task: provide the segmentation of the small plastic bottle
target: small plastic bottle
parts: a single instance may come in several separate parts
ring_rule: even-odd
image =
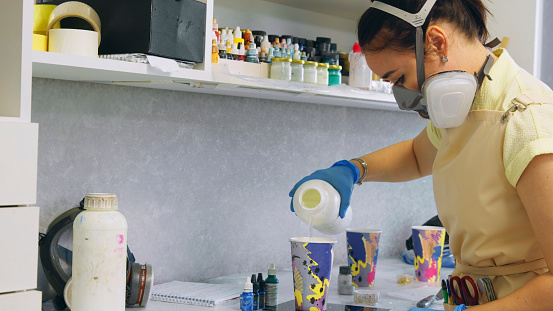
[[[211,62],[214,63],[219,63],[219,57],[220,59],[218,46],[216,40],[217,39],[213,39],[212,42],[212,57]]]
[[[368,66],[365,59],[364,55],[358,43],[356,42],[353,47],[352,51],[349,55],[349,85],[353,87],[369,90],[371,89],[372,75],[372,71]]]
[[[298,82],[303,82],[304,80],[304,61],[300,59],[293,59],[291,65],[291,81]]]
[[[97,193],[90,193],[85,195],[84,206],[84,211],[77,215],[73,223],[73,248],[71,294],[70,308],[75,311],[96,311],[100,310],[125,311],[126,286],[127,234],[127,222],[124,216],[118,211],[117,198],[115,194]]]
[[[329,79],[329,75],[328,71],[329,65],[328,63],[319,63],[317,67],[317,84],[322,85],[326,85],[328,86]]]
[[[249,277],[248,278],[247,276],[245,284],[244,282],[244,288],[243,292],[240,297],[240,309],[243,311],[253,311],[253,296],[254,298],[253,289],[253,285]]]
[[[270,264],[268,271],[268,276],[265,280],[266,295],[265,300],[265,309],[271,311],[276,311],[278,304],[278,291],[279,281],[276,276],[276,270],[274,264]]]
[[[353,295],[353,289],[352,280],[351,267],[349,266],[340,266],[339,268],[338,285],[338,293],[341,295]]]
[[[343,232],[349,225],[352,219],[352,214],[351,207],[348,208],[343,219],[339,217],[340,203],[340,195],[334,187],[325,181],[316,179],[309,180],[300,185],[296,191],[293,198],[293,205],[296,215],[303,221],[308,224],[311,222],[313,228],[324,234],[335,235]]]
[[[304,63],[304,82],[306,83],[317,84],[317,70],[318,62],[308,61]]]
[[[333,85],[337,85],[341,84],[342,79],[342,75],[341,72],[342,66],[336,65],[330,65],[329,68],[329,81],[328,85],[330,86]]]
[[[265,309],[265,300],[266,296],[265,285],[265,281],[264,281],[262,273],[260,273],[262,272],[258,273],[257,279],[259,283],[259,310],[261,310]]]
[[[251,280],[253,287],[253,310],[258,310],[259,308],[259,283],[257,282],[256,275],[252,273]]]
[[[291,59],[287,58],[279,58],[275,57],[270,61],[272,62],[270,70],[270,78],[273,79],[289,81],[291,80]]]
[[[254,43],[250,43],[249,49],[248,49],[246,58],[246,62],[255,63],[259,63],[259,59],[257,51],[256,44]]]

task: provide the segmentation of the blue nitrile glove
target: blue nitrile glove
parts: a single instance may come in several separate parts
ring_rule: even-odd
[[[420,308],[413,308],[407,311],[437,311],[433,309]],[[454,311],[460,311],[467,310],[466,306],[464,304],[458,305],[460,306],[455,307]]]
[[[356,165],[346,160],[342,160],[335,163],[329,168],[316,171],[310,175],[305,177],[298,182],[289,193],[289,197],[293,198],[296,191],[305,181],[316,179],[323,180],[329,183],[337,190],[340,195],[341,199],[339,216],[344,219],[346,211],[350,204],[354,184],[357,182],[360,176],[360,171]],[[291,211],[294,212],[293,205],[293,200],[292,200],[290,206]]]

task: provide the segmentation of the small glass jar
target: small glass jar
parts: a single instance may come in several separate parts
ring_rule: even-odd
[[[270,77],[271,79],[275,79],[289,81],[291,80],[291,59],[289,58],[280,58],[276,57],[278,58],[272,58],[271,62],[272,61],[270,73]]]
[[[317,84],[317,70],[318,62],[308,61],[304,63],[304,82],[307,83]]]
[[[352,279],[351,268],[350,266],[340,266],[339,268],[338,285],[338,293],[341,295],[353,295],[354,291],[352,283]]]
[[[298,82],[303,82],[304,80],[304,61],[300,59],[293,59],[291,65],[291,81]]]
[[[329,77],[329,81],[328,86],[335,85],[341,84],[342,76],[341,72],[342,66],[336,65],[330,65],[328,71]]]
[[[329,65],[328,63],[319,63],[317,67],[317,84],[322,85],[326,85],[328,86],[329,79],[329,75],[328,71]]]

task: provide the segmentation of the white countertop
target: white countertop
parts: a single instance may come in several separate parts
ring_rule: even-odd
[[[414,266],[406,264],[400,259],[389,259],[383,258],[378,260],[376,271],[375,285],[374,290],[380,292],[380,298],[379,303],[374,306],[394,310],[408,310],[416,306],[416,302],[425,297],[437,293],[440,288],[437,284],[432,284],[415,282],[412,284],[403,285],[397,284],[396,279],[397,275],[405,273],[414,274]],[[213,307],[208,307],[153,301],[149,301],[146,308],[127,308],[126,311],[177,311],[181,310],[190,311],[210,311]],[[279,304],[294,299],[293,292],[293,285],[291,268],[276,272],[279,280]],[[330,290],[327,299],[327,303],[354,305],[353,300],[353,296],[338,295],[338,266],[334,266],[332,272]],[[251,273],[221,277],[208,281],[211,283],[233,283],[242,284],[245,278],[253,273],[257,273],[257,271],[252,271]],[[214,307],[214,311],[223,311],[240,310],[238,300],[229,304],[225,304]],[[440,280],[447,277],[454,269],[442,268]],[[437,301],[430,308],[438,310],[443,310],[442,301]]]

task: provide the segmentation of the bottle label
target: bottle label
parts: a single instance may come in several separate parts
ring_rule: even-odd
[[[265,307],[265,292],[261,293],[260,291],[259,298],[259,309],[264,309]]]
[[[278,283],[266,283],[266,289],[265,306],[268,307],[276,307],[278,303]]]
[[[240,309],[243,311],[253,311],[253,293],[247,293],[245,292],[241,294],[240,303]]]

